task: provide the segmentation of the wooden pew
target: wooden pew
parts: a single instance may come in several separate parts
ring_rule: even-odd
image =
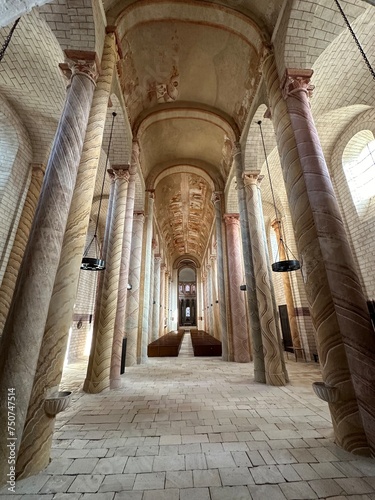
[[[174,357],[178,356],[184,334],[183,330],[179,331],[174,331],[170,332],[156,340],[148,345],[148,357]]]
[[[222,356],[222,346],[221,342],[209,334],[203,331],[199,330],[191,330],[191,336],[194,354],[194,356]]]

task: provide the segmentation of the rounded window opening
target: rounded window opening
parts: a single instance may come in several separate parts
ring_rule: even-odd
[[[353,201],[359,216],[364,216],[375,196],[375,139],[372,131],[368,130],[362,130],[353,136],[347,144],[344,150],[342,159],[344,172],[346,177]]]

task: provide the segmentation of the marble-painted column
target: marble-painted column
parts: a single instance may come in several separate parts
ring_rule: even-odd
[[[209,263],[206,267],[207,271],[207,277],[208,299],[208,304],[209,323],[210,327],[209,328],[209,332],[212,336],[216,336],[217,335],[215,325],[216,327],[214,320],[214,308],[213,310],[214,302],[212,283],[213,279],[212,278],[212,267]]]
[[[155,262],[155,252],[157,245],[155,240],[153,237],[152,244],[151,262],[150,275],[150,290],[149,313],[149,324],[148,343],[151,343],[153,338],[153,317],[155,301],[154,300],[154,288],[155,276],[154,272]]]
[[[293,347],[293,348],[301,349],[301,341],[295,312],[295,308],[290,280],[289,273],[285,272],[280,274],[282,274],[284,293],[286,302]],[[287,257],[285,251],[284,244],[281,243],[282,239],[281,232],[281,223],[279,220],[275,220],[271,225],[275,232],[278,246],[278,253],[280,261],[287,260]]]
[[[116,58],[114,34],[106,36],[101,66],[101,71],[94,94],[79,166],[75,188],[69,213],[59,265],[49,306],[48,315],[30,402],[17,464],[17,476],[22,478],[42,470],[48,464],[55,420],[44,413],[43,402],[46,395],[57,391],[62,375],[64,361],[78,284],[80,266],[88,228],[97,171],[100,155],[109,94]]]
[[[266,383],[264,356],[263,345],[256,288],[256,282],[253,263],[253,259],[250,232],[246,202],[246,196],[243,178],[243,165],[241,147],[239,143],[235,143],[233,153],[234,163],[236,175],[238,203],[239,208],[242,246],[242,252],[244,263],[246,286],[246,294],[249,314],[250,328],[252,343],[252,351],[254,366],[254,381],[261,383]]]
[[[111,356],[113,351],[114,329],[118,295],[119,278],[120,272],[125,218],[127,193],[129,177],[129,173],[128,166],[120,166],[112,170],[112,174],[115,178],[115,191],[109,239],[105,274],[102,295],[101,308],[98,312],[99,318],[97,331],[93,332],[92,346],[86,376],[83,387],[84,391],[90,393],[98,393],[109,387],[110,381]]]
[[[262,335],[262,340],[265,359],[265,371],[267,384],[274,385],[285,385],[285,376],[282,367],[279,344],[277,336],[270,285],[268,275],[266,250],[264,243],[260,219],[261,217],[258,200],[258,173],[244,172],[244,181],[246,189],[246,198],[251,239],[252,247],[253,263],[256,281],[258,306],[259,310]]]
[[[126,308],[125,331],[127,339],[126,366],[135,366],[139,361],[137,361],[138,343],[139,310],[140,288],[142,246],[144,222],[144,212],[140,211],[133,212],[133,226],[131,246],[130,264],[128,281],[132,288],[128,293]]]
[[[41,164],[31,164],[31,178],[30,183],[26,197],[12,248],[0,288],[0,336],[1,336],[10,306],[16,284],[17,277],[29,236],[31,227],[41,188],[45,170],[45,166]]]
[[[339,400],[329,404],[336,442],[346,450],[360,454],[368,453],[368,444],[364,428],[373,448],[373,408],[368,412],[362,405],[366,400],[374,402],[373,383],[364,383],[366,387],[358,401],[353,384],[362,386],[362,376],[369,376],[374,380],[373,368],[374,344],[370,332],[371,326],[367,318],[368,312],[364,310],[361,288],[355,275],[341,218],[307,99],[309,90],[308,78],[296,79],[293,83],[286,79],[285,100],[280,89],[280,82],[272,53],[265,60],[263,69],[272,115],[296,240],[302,267],[302,274],[311,315],[317,337],[317,344],[323,380],[327,385],[336,387],[339,392]],[[356,363],[366,363],[360,375],[350,372],[348,360],[352,355]],[[345,343],[352,335],[356,335],[350,346]],[[373,361],[367,360],[370,353]],[[294,84],[301,86],[293,89]],[[363,399],[363,393],[368,395]]]
[[[209,333],[210,326],[209,325],[209,316],[207,306],[208,301],[207,282],[207,272],[205,269],[202,273],[203,298],[203,310],[204,330],[205,332]]]
[[[233,359],[235,362],[246,363],[251,361],[251,352],[245,301],[244,293],[239,289],[243,281],[243,276],[240,245],[240,229],[239,214],[225,214],[224,218],[226,226],[228,262],[229,287],[231,314],[233,337]]]
[[[128,294],[129,272],[129,268],[131,248],[135,194],[135,185],[137,168],[139,161],[139,147],[137,142],[133,141],[131,166],[129,168],[129,177],[127,193],[123,239],[119,279],[117,305],[111,358],[110,381],[110,388],[113,389],[121,387],[121,361],[123,340],[126,335],[125,332],[126,306]]]
[[[20,269],[16,287],[1,341],[0,354],[0,401],[7,401],[9,388],[15,388],[17,407],[15,434],[17,438],[15,446],[17,454],[20,445],[46,320],[61,251],[65,229],[74,188],[95,85],[96,73],[95,53],[86,53],[81,56],[87,59],[71,62],[72,74],[63,111],[59,122],[47,167],[44,181],[23,260]],[[5,472],[8,468],[7,428],[4,424],[0,431],[0,467],[1,473],[0,484],[6,480]],[[0,415],[0,422],[7,422],[7,407],[1,404]]]
[[[153,271],[154,275],[153,286],[153,301],[152,324],[152,341],[158,340],[159,334],[160,312],[160,300],[161,292],[160,287],[161,281],[160,277],[161,269],[161,254],[156,254],[154,258],[154,267]]]
[[[146,191],[147,197],[147,206],[145,246],[144,253],[143,296],[142,327],[141,332],[142,332],[141,345],[141,363],[147,363],[147,351],[150,328],[151,328],[150,317],[151,285],[152,250],[153,228],[154,200],[154,190],[150,190]]]
[[[213,334],[215,338],[220,339],[220,332],[219,328],[220,320],[220,316],[218,296],[217,283],[217,268],[216,261],[217,257],[215,253],[210,255],[211,267],[211,284],[213,303],[212,301],[213,307],[212,305],[213,313]]]
[[[164,323],[166,303],[166,279],[165,281],[166,273],[166,264],[162,263],[160,267],[160,299],[159,318],[158,333],[158,337],[164,335]]]
[[[216,191],[211,198],[215,208],[216,226],[217,256],[218,286],[220,293],[218,298],[219,302],[221,339],[222,345],[222,357],[223,361],[229,361],[229,351],[228,338],[227,317],[226,298],[225,287],[224,266],[223,247],[222,224],[222,212],[221,201],[222,195]]]

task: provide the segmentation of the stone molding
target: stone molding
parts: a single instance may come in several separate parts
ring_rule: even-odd
[[[286,99],[294,94],[302,91],[306,93],[309,98],[312,98],[312,93],[315,87],[310,82],[311,77],[313,74],[313,69],[286,69],[283,79],[281,83],[282,94],[284,99]]]

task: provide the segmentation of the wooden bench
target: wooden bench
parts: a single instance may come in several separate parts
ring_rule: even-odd
[[[148,357],[176,357],[178,356],[184,334],[184,330],[180,331],[174,331],[170,332],[156,340],[148,345],[148,352],[147,350]]]
[[[222,356],[222,346],[221,342],[209,334],[203,331],[199,330],[191,330],[191,338],[194,352],[194,356]]]

